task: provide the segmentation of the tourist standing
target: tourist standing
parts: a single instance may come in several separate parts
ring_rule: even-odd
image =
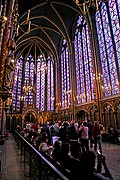
[[[88,132],[89,130],[87,126],[87,122],[83,122],[83,126],[82,124],[78,130],[80,132],[81,130],[81,142],[82,152],[89,151],[89,137]]]
[[[94,150],[97,151],[97,144],[99,144],[99,149],[102,155],[102,136],[101,135],[102,127],[99,123],[98,121],[94,121],[93,132],[94,146]]]

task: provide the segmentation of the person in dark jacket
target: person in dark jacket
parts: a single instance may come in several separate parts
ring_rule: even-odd
[[[53,146],[53,150],[51,155],[55,161],[60,162],[60,157],[61,153],[60,155],[61,149],[61,141],[57,140],[57,142],[56,140]]]
[[[99,144],[99,149],[102,154],[102,134],[101,136],[102,127],[99,123],[98,121],[94,121],[93,132],[94,146],[94,150],[97,151],[97,144]]]
[[[80,163],[81,163],[81,167],[80,169],[81,173],[80,173],[81,175],[80,180],[113,180],[113,178],[108,168],[105,159],[106,161],[105,156],[101,155],[98,155],[97,158],[98,162],[97,171],[95,168],[96,156],[94,152],[92,151],[88,151],[90,152],[85,152],[81,154]],[[101,169],[103,165],[105,172],[106,173],[101,174]]]

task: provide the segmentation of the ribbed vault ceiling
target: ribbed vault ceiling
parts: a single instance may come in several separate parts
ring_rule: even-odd
[[[54,59],[58,61],[59,53],[59,48],[61,41],[62,37],[63,37],[67,40],[70,50],[71,48],[72,36],[71,38],[74,22],[76,18],[80,13],[80,9],[73,0],[50,0],[52,1],[46,0],[29,0],[31,1],[25,0],[18,0],[19,12],[19,22],[21,25],[19,29],[19,35],[18,35],[16,40],[17,46],[17,52],[20,52],[25,54],[26,56],[30,51],[34,56],[34,48],[36,48],[37,55],[38,54],[43,53],[47,55],[52,54],[54,55]],[[28,34],[26,33],[28,26],[26,23],[27,14],[29,9],[30,9],[30,16],[31,26],[30,31]]]

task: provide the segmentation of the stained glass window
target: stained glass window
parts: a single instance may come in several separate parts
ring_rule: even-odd
[[[34,104],[34,107],[36,107],[42,111],[53,111],[54,109],[55,95],[54,94],[54,68],[53,64],[54,60],[52,56],[51,56],[46,59],[42,56],[38,56],[37,59],[37,65],[35,68],[35,63],[34,58],[30,55],[29,55],[26,60],[26,62],[24,61],[22,56],[18,59],[16,63],[16,67],[14,75],[13,97],[13,111],[20,110],[20,97],[24,95],[25,96],[25,100],[24,105],[26,106],[32,104]],[[34,103],[35,98],[34,90],[36,90],[36,106]],[[22,75],[24,76],[23,83],[24,89],[22,86]],[[23,61],[24,63],[24,69],[23,66]],[[35,75],[35,71],[36,73],[36,78]]]
[[[104,86],[104,96],[106,97],[115,94],[119,93],[119,83],[118,79],[120,71],[120,23],[119,19],[120,13],[120,2],[119,2],[116,0],[110,0],[106,3],[101,3],[99,7],[99,11],[97,12],[95,17],[96,19],[96,23],[98,38],[99,45],[100,57],[102,69],[103,78]]]
[[[88,27],[84,19],[80,16],[77,22],[77,25],[75,33],[74,43],[75,53],[76,71],[77,89],[77,97],[78,103],[82,103],[87,102],[93,100],[94,96],[93,93],[94,75],[92,58],[92,54],[90,42],[90,36],[88,31]]]
[[[23,57],[21,56],[16,63],[16,66],[14,74],[14,78],[13,91],[13,111],[19,111],[20,109],[20,98],[21,94],[22,82],[22,73],[23,61]]]
[[[54,79],[53,64],[52,59],[49,57],[46,59],[41,56],[39,56],[37,60],[37,74],[36,89],[37,93],[36,91],[36,102],[37,108],[41,109],[43,111],[47,110],[48,111],[53,111],[54,109],[54,99],[53,101],[54,93]]]
[[[51,82],[50,79],[51,69],[50,65],[51,66],[50,60],[48,60],[48,67],[47,65],[48,69],[47,80],[48,78],[47,83],[47,98],[48,96],[47,100],[48,98],[47,105],[47,110],[50,111],[51,107],[51,87],[50,86]]]
[[[40,58],[38,58],[37,61],[37,75],[36,88],[36,107],[39,108],[40,108],[40,92],[41,84],[40,71]]]
[[[37,74],[36,89],[37,89],[36,96],[36,100],[37,108],[38,108],[43,111],[45,110],[45,77],[46,71],[45,67],[46,65],[44,60],[42,56],[39,56],[37,60]]]
[[[47,110],[49,111],[53,111],[54,109],[54,103],[55,99],[54,94],[54,76],[52,75],[54,75],[53,71],[53,67],[52,58],[51,60],[49,56],[47,60],[48,61],[48,65],[47,69],[48,67],[47,78]]]
[[[27,60],[25,66],[25,75],[24,86],[33,86],[34,78],[34,60],[32,56],[30,54],[27,58]],[[33,91],[32,90],[28,90],[26,93],[26,105],[29,104],[33,104]]]
[[[41,61],[41,69],[40,73],[41,79],[41,90],[40,88],[41,92],[40,91],[41,95],[40,93],[41,99],[41,105],[40,109],[43,111],[44,111],[46,107],[45,106],[45,73],[46,75],[44,67],[45,67],[45,65],[44,60],[42,63]]]
[[[62,107],[68,107],[70,105],[71,101],[71,86],[70,71],[70,59],[68,50],[68,46],[66,40],[64,39],[62,43],[61,58],[61,68],[62,84]]]

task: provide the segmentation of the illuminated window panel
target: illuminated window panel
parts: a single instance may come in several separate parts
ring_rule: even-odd
[[[81,36],[75,36],[75,42],[76,42],[77,42],[77,43],[76,43],[75,43],[74,47],[75,47],[75,51],[76,63],[76,71],[77,77],[76,75],[77,81],[77,92],[78,96],[77,94],[78,99],[78,103],[80,103],[80,99],[79,94],[80,96],[81,82],[80,75],[80,71],[79,64],[80,66],[79,61],[80,54],[79,54],[80,53],[81,49],[80,50],[79,48],[79,53],[78,53],[78,42],[79,44],[81,43],[81,42],[79,37]],[[76,29],[76,33],[78,33],[79,35],[78,29]],[[79,47],[81,48],[81,46]]]
[[[34,82],[34,62],[31,62],[30,65],[30,78],[33,86]]]
[[[86,26],[86,39],[87,53],[88,58],[89,72],[90,87],[90,89],[88,97],[89,100],[88,101],[95,99],[94,98],[93,90],[94,88],[94,68],[92,60],[92,51],[90,43],[90,37],[88,33],[88,26]]]
[[[34,63],[32,58],[32,62],[30,64],[30,80],[29,80],[32,85],[34,85]],[[30,92],[29,95],[29,104],[33,104],[33,92]]]
[[[27,60],[25,67],[25,78],[24,85],[26,85],[29,81],[29,62]]]
[[[27,60],[25,66],[25,78],[24,85],[25,87],[28,83],[28,85],[33,85],[34,79],[34,60],[32,56],[30,54],[27,58]],[[30,91],[26,93],[26,105],[29,104],[33,104],[33,92]]]
[[[117,0],[118,6],[117,5],[115,0],[112,0],[108,2],[109,6],[109,10],[111,17],[111,24],[114,38],[116,53],[118,62],[119,74],[120,72],[120,20],[119,22],[120,14],[120,1],[118,2]]]
[[[87,51],[86,37],[86,33],[84,27],[83,30],[82,35],[83,43],[83,47],[84,61],[85,78],[86,86],[86,99],[87,97],[86,101],[90,101],[91,99],[90,93],[91,94],[90,90],[91,92],[90,88],[90,84],[89,69],[89,65]]]
[[[41,106],[40,107],[43,112],[45,109],[45,73],[44,66],[44,62],[42,62],[41,65],[41,70],[42,68],[41,72],[40,77],[41,75],[41,96],[40,94],[41,98]]]
[[[51,98],[52,96],[51,103],[51,111],[55,110],[54,109],[54,104],[55,100],[54,93],[54,73],[53,64],[51,60],[51,67],[50,65],[51,69],[51,72],[50,70],[51,74],[50,73],[51,85],[50,87],[51,91]]]
[[[53,70],[53,66],[51,58],[49,56],[46,60],[41,56],[39,56],[37,60],[37,74],[36,91],[36,104],[37,108],[38,108],[43,111],[47,110],[48,111],[53,111],[54,109],[54,105],[52,101],[51,102],[51,97],[54,97],[54,81]],[[46,91],[47,88],[47,93],[45,93]]]
[[[61,69],[62,73],[61,71],[62,79],[62,91],[64,92],[65,91],[64,82],[64,73],[63,68],[64,70],[64,64],[62,60],[63,58],[63,54],[61,54]],[[65,96],[63,92],[62,95],[62,107],[64,107]]]
[[[115,94],[119,93],[118,72],[120,72],[120,29],[119,16],[118,12],[120,11],[119,6],[118,7],[116,3],[117,1],[115,0],[109,0],[108,4],[102,3],[99,10],[96,14],[96,23],[98,38],[100,54],[101,63],[102,67],[103,80],[104,84],[104,96],[106,97]]]
[[[18,75],[18,71],[19,65],[18,67],[19,63],[19,59],[18,61],[17,59],[16,66],[14,74],[14,79],[13,90],[12,99],[13,109],[15,112],[16,102],[17,88],[17,81]]]
[[[92,101],[94,97],[93,93],[94,75],[92,59],[92,52],[90,42],[90,37],[88,31],[88,27],[86,23],[83,19],[84,18],[80,17],[79,18],[77,22],[77,27],[75,33],[74,43],[75,53],[76,71],[77,89],[77,97],[78,103],[82,103]]]
[[[56,96],[56,103],[59,103],[58,95],[59,89],[58,90],[59,85],[58,76],[58,68],[55,68],[55,70],[56,78],[55,76],[56,80],[55,78],[56,91],[55,98]]]
[[[37,74],[36,87],[36,106],[39,110],[40,108],[40,90],[41,84],[40,71],[40,61],[38,60],[40,60],[38,57],[37,64]]]
[[[25,63],[25,68],[23,73],[23,59],[22,55],[16,63],[16,67],[14,77],[13,96],[13,110],[15,111],[19,111],[20,109],[20,99],[22,88],[22,74],[24,74],[24,86],[32,84],[32,85],[36,86],[36,107],[41,110],[43,111],[47,110],[49,111],[53,111],[54,109],[54,100],[53,102],[54,96],[54,81],[53,62],[54,60],[52,56],[47,59],[48,64],[47,71],[45,67],[46,64],[43,58],[43,56],[38,56],[37,59],[37,65],[35,68],[33,56],[29,55]],[[29,91],[25,93],[26,99],[23,105],[27,106],[29,104],[33,104],[33,95],[34,95],[32,91]],[[36,71],[36,83],[34,77],[34,72]],[[47,95],[46,93],[46,89],[48,90]],[[46,78],[47,76],[47,80]],[[52,100],[51,98],[52,96]]]
[[[65,39],[64,39],[62,43],[61,58],[61,67],[62,83],[62,107],[68,107],[70,105],[71,97],[71,88],[70,83],[71,85],[70,74],[70,63],[68,49],[67,43]]]
[[[51,73],[51,69],[49,68],[51,68],[50,64],[51,66],[49,59],[48,62],[47,69],[48,67],[47,72],[47,110],[50,111],[51,109],[51,76],[50,78]]]
[[[20,99],[21,93],[22,79],[22,73],[23,61],[23,57],[21,56],[18,61],[17,60],[16,67],[14,77],[13,93],[13,110],[16,111],[16,110],[19,111],[20,109]]]
[[[51,100],[51,96],[50,85],[51,81],[50,83],[50,73],[51,75],[50,70],[50,61],[48,61],[47,69],[48,67],[47,72],[48,70],[47,75],[47,110],[50,111],[51,109],[51,103],[50,105]]]

